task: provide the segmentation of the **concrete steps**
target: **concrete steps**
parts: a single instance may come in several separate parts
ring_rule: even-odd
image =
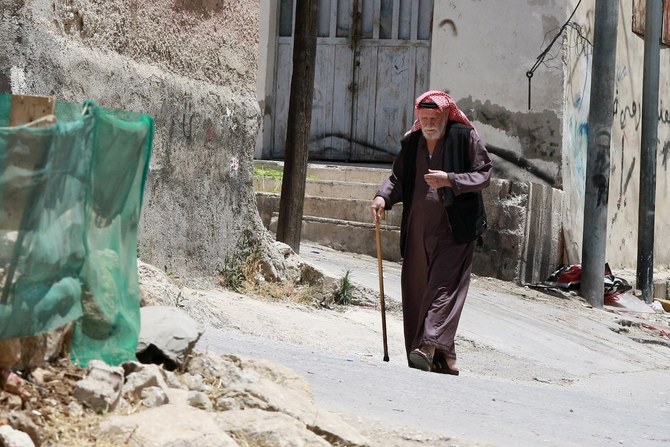
[[[489,187],[482,192],[487,215],[488,229],[475,247],[473,273],[526,284],[541,282],[561,264],[565,247],[562,232],[563,192],[541,184],[492,179]],[[370,204],[379,185],[390,173],[391,165],[365,166],[311,163],[308,168],[301,235],[302,239],[351,253],[365,254],[376,257],[376,236],[369,209]],[[265,225],[270,231],[275,232],[278,215],[283,162],[257,161],[255,165],[254,182],[259,213]],[[399,244],[399,230],[403,204],[398,204],[387,215],[381,227],[383,259],[393,261],[400,261]]]
[[[376,242],[375,227],[372,221],[369,206],[380,184],[390,173],[390,164],[376,167],[311,163],[308,168],[301,236],[304,240],[331,247],[338,250],[368,255],[376,257]],[[262,160],[254,163],[254,184],[258,209],[264,224],[271,232],[276,233],[281,187],[281,174],[283,170],[283,162]],[[398,204],[386,216],[380,227],[383,257],[387,260],[394,261],[400,260],[399,245],[399,229],[402,212],[402,205]]]

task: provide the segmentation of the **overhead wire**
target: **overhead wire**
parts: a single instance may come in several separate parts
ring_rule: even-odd
[[[526,73],[528,80],[528,109],[531,110],[531,81],[534,73],[544,61],[547,56],[555,43],[558,39],[563,33],[568,26],[571,26],[571,21],[580,5],[583,0],[579,0],[566,22],[562,25],[557,33],[552,40],[542,52],[538,56],[533,66]]]

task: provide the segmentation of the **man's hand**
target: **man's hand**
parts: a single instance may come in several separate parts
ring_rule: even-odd
[[[432,188],[451,187],[452,185],[447,173],[443,171],[437,170],[431,170],[429,169],[427,174],[424,175],[424,179],[428,185]]]
[[[371,213],[373,218],[373,222],[377,222],[378,218],[382,215],[385,207],[385,199],[380,196],[376,196],[373,201],[370,207]]]

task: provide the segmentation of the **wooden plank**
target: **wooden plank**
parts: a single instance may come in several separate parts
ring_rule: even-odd
[[[380,18],[381,0],[374,0],[373,15],[373,32],[372,39],[379,39],[380,33]]]
[[[11,107],[9,125],[16,126],[26,124],[49,115],[54,115],[55,111],[55,97],[19,95],[13,95],[11,99]],[[50,124],[47,122],[35,125],[41,125]]]
[[[333,116],[333,92],[334,74],[335,70],[334,65],[334,58],[335,47],[332,45],[319,45],[317,48],[316,68],[310,133],[311,133],[309,148],[310,154],[310,158],[324,158],[332,146],[332,139],[331,135]]]
[[[17,126],[30,123],[49,115],[53,116],[55,108],[55,98],[49,97],[18,95],[12,95],[9,126]],[[31,189],[6,183],[4,188],[0,220],[0,229],[15,231],[20,229],[24,209],[30,201]],[[39,140],[34,140],[35,145],[21,151],[15,151],[9,150],[3,164],[0,168],[0,174],[10,169],[18,168],[33,171],[43,165],[46,155],[45,145],[39,144]],[[49,123],[45,122],[36,124],[37,126]]]
[[[392,26],[391,39],[396,40],[398,39],[399,24],[400,16],[400,0],[393,0],[393,11]]]

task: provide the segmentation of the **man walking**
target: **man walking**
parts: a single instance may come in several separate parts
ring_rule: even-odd
[[[409,366],[423,370],[458,375],[454,339],[469,286],[474,244],[486,227],[486,222],[481,192],[489,183],[492,165],[488,152],[471,123],[448,94],[438,91],[428,91],[415,100],[416,122],[401,141],[401,150],[394,162],[391,175],[382,183],[371,205],[371,212],[376,223],[383,209],[389,209],[398,202],[403,202],[400,247],[402,260],[401,286],[405,345]]]

